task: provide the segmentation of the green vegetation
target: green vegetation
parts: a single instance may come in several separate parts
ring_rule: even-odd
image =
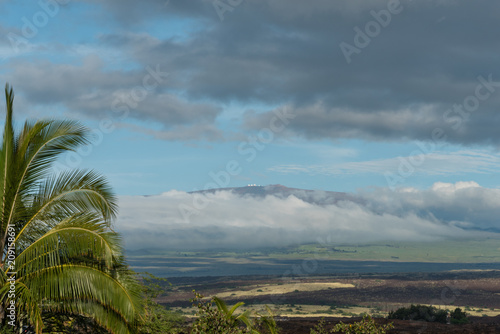
[[[196,314],[197,318],[190,333],[193,334],[242,334],[246,333],[255,334],[279,334],[279,329],[274,319],[274,315],[270,308],[266,305],[267,315],[258,314],[252,315],[250,311],[245,311],[237,315],[235,313],[238,308],[245,304],[242,302],[237,303],[230,308],[220,298],[214,297],[210,300],[204,301],[204,297],[194,291],[195,297],[191,300],[198,310]]]
[[[278,248],[247,251],[248,250],[234,251],[210,251],[182,252],[157,249],[148,250],[146,254],[131,254],[131,258],[143,259],[152,258],[216,258],[221,261],[233,262],[238,259],[246,259],[250,258],[261,259],[267,258],[286,259],[301,259],[313,257],[323,259],[346,260],[365,260],[411,262],[432,262],[465,263],[500,262],[499,239],[483,239],[445,240],[437,242],[383,242],[364,244],[344,244],[332,246],[325,246],[317,243],[283,248]]]
[[[141,266],[148,267],[148,270],[159,276],[172,274],[172,272],[163,272],[170,260],[175,263],[181,258],[185,264],[183,270],[191,272],[216,265],[221,268],[241,263],[240,271],[248,265],[266,265],[271,258],[278,264],[283,261],[309,259],[328,260],[364,261],[405,262],[428,263],[500,263],[499,239],[492,238],[480,240],[471,239],[463,240],[451,240],[435,242],[385,242],[365,244],[348,244],[326,247],[318,243],[282,248],[247,251],[230,251],[226,252],[216,251],[178,252],[158,249],[132,253],[127,256],[132,268],[137,265],[136,270],[142,270]]]
[[[198,318],[194,324],[191,333],[194,334],[212,334],[221,333],[234,334],[253,333],[253,328],[249,318],[249,312],[243,312],[237,316],[233,313],[245,303],[240,302],[236,304],[229,310],[224,301],[214,296],[210,301],[203,301],[203,296],[195,292],[195,296],[191,301],[198,309],[197,314]]]
[[[81,315],[67,315],[59,313],[44,313],[43,317],[44,323],[43,333],[65,333],[72,332],[70,333],[89,334],[107,334],[110,332],[100,326],[95,320],[89,317]]]
[[[143,286],[143,292],[145,300],[145,310],[143,320],[139,327],[138,334],[175,333],[180,332],[184,318],[180,314],[169,311],[163,306],[157,303],[155,300],[158,296],[167,292],[167,290],[164,286],[169,283],[166,279],[156,277],[149,273],[144,273],[139,276]]]
[[[445,310],[440,310],[432,306],[420,305],[412,305],[408,308],[400,308],[395,311],[389,312],[388,319],[412,320],[419,321],[433,322],[446,323],[447,319],[448,312]]]
[[[15,327],[18,332],[22,325],[30,325],[36,333],[41,333],[45,323],[63,323],[72,316],[91,317],[93,322],[113,333],[128,333],[135,329],[138,317],[143,313],[140,286],[124,260],[119,236],[112,230],[111,223],[117,212],[116,199],[104,178],[93,171],[71,170],[55,173],[52,167],[57,158],[67,152],[76,151],[81,145],[89,143],[90,132],[77,122],[51,120],[28,122],[19,130],[13,128],[13,90],[7,85],[5,90],[7,111],[0,153],[0,260],[0,306],[3,311],[0,315],[2,330]]]
[[[463,312],[460,308],[456,308],[453,312],[450,313],[450,322],[453,324],[464,324],[469,323],[469,319],[467,317],[467,313]]]
[[[290,248],[277,252],[270,252],[270,257],[287,258],[306,258],[314,255],[320,258],[340,260],[362,260],[385,261],[416,262],[435,262],[460,263],[500,262],[500,254],[498,245],[499,239],[483,239],[479,240],[471,239],[466,240],[451,240],[436,242],[385,242],[365,244],[355,244],[335,245],[335,247],[326,247],[319,244],[302,245],[295,248]]]
[[[323,318],[311,331],[310,334],[324,334],[341,332],[347,334],[384,334],[390,329],[394,328],[392,323],[384,325],[379,325],[368,315],[364,315],[362,320],[351,324],[346,324],[341,322],[333,327],[330,331],[327,330],[325,322]]]
[[[264,334],[266,333],[273,334],[277,334],[279,333],[279,329],[274,319],[274,315],[270,308],[266,304],[267,315],[265,315],[257,314],[258,318],[257,319],[257,324],[256,326],[260,333]]]

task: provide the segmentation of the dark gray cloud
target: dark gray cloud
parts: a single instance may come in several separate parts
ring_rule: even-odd
[[[131,0],[108,0],[104,2],[95,0],[87,0],[87,2],[93,2],[104,8],[119,22],[125,26],[129,27],[134,27],[134,25],[140,25],[147,21],[158,18],[181,17],[197,18],[202,18],[213,12],[212,0],[187,1],[181,0],[152,0],[148,1],[147,6],[143,3]]]
[[[304,106],[288,105],[288,113],[295,116],[293,120],[287,126],[285,133],[289,136],[300,136],[311,139],[331,138],[329,139],[346,138],[385,141],[416,140],[437,142],[442,141],[463,144],[479,143],[499,145],[499,139],[496,134],[497,125],[500,121],[500,114],[491,104],[482,111],[480,101],[479,107],[469,112],[461,106],[462,113],[454,111],[453,105],[440,104],[436,105],[427,105],[423,103],[416,105],[402,105],[396,109],[380,109],[364,110],[346,107],[342,108],[333,107],[323,102]],[[281,107],[274,110],[260,114],[249,111],[244,115],[244,127],[248,130],[258,130],[268,127],[270,122]],[[498,93],[500,96],[500,84]],[[463,100],[457,103],[462,104]]]
[[[339,45],[342,41],[356,47],[354,27],[364,30],[367,23],[375,20],[371,11],[387,10],[389,1],[351,1],[347,2],[270,0],[246,1],[224,13],[224,21],[220,20],[210,0],[195,3],[172,0],[159,15],[166,18],[173,15],[198,22],[199,29],[179,33],[178,38],[145,41],[126,34],[111,34],[102,36],[102,42],[128,48],[141,63],[158,62],[170,70],[174,81],[190,98],[220,101],[259,102],[274,104],[290,104],[297,112],[290,134],[313,138],[358,138],[382,140],[418,139],[429,140],[433,129],[439,127],[446,130],[448,141],[458,143],[498,143],[499,139],[495,125],[499,122],[500,95],[499,44],[497,38],[500,4],[492,0],[476,3],[461,1],[401,1],[386,27],[380,27],[380,33],[373,37],[368,45],[351,55],[349,64]],[[475,94],[479,75],[487,79],[490,74],[495,85],[491,94],[474,109],[469,119],[458,128],[454,125],[463,117],[456,113],[444,115],[455,104],[463,104],[466,98]],[[117,0],[107,3],[120,18],[127,15]],[[260,128],[259,116],[252,115],[245,123],[247,128]],[[139,10],[127,19],[146,20],[148,10]]]
[[[157,65],[170,74],[168,82],[147,99],[132,117],[178,126],[189,124],[213,126],[225,103],[230,102],[279,106],[292,108],[297,116],[284,134],[314,139],[329,138],[356,138],[388,141],[411,140],[430,140],[434,129],[441,128],[446,132],[446,141],[464,144],[498,144],[500,138],[497,129],[500,105],[500,46],[498,38],[500,2],[489,0],[478,3],[463,1],[392,1],[262,0],[233,2],[235,6],[222,14],[217,12],[213,1],[155,0],[145,5],[139,2],[113,0],[101,2],[87,0],[102,10],[99,15],[86,15],[107,28],[84,45],[99,52],[105,49],[119,53],[126,61],[143,68]],[[80,67],[19,60],[11,66],[12,75],[25,87],[28,98],[34,103],[63,102],[68,107],[93,113],[110,104],[109,97],[128,89],[142,80],[143,71],[110,71],[96,63],[86,63]],[[246,113],[242,129],[253,130],[265,127],[272,114]],[[474,102],[478,105],[469,105],[470,112],[458,112],[453,106]],[[478,76],[493,83],[479,89],[481,100],[476,97],[481,81]],[[357,50],[353,53],[347,52],[340,47],[348,44]],[[360,37],[357,28],[369,36]]]
[[[38,61],[27,63],[20,61],[13,62],[11,68],[13,79],[11,83],[16,87],[20,86],[24,99],[48,106],[61,105],[73,114],[79,113],[92,118],[100,120],[108,117],[124,123],[131,119],[156,122],[162,126],[162,130],[156,130],[156,137],[171,140],[189,140],[206,138],[200,128],[210,129],[210,139],[222,139],[221,132],[212,125],[221,109],[209,103],[198,103],[189,101],[176,94],[168,92],[168,75],[160,67],[148,66],[140,70],[121,71],[117,70],[107,70],[104,63],[100,57],[94,55],[84,58],[82,65],[57,64],[47,61]],[[161,72],[161,76],[155,80],[153,73],[157,75]]]

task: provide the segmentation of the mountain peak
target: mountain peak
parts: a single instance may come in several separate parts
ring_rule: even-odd
[[[360,199],[352,195],[343,192],[339,192],[316,190],[311,190],[295,188],[290,188],[280,184],[274,184],[263,186],[259,185],[249,184],[249,185],[242,187],[216,188],[192,192],[192,193],[211,194],[223,191],[229,191],[240,196],[248,196],[260,198],[268,196],[274,196],[280,198],[286,198],[293,196],[309,203],[313,203],[323,205],[330,204],[334,204],[340,201],[346,201],[360,202]]]

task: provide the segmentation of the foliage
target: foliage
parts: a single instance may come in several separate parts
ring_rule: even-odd
[[[453,324],[465,324],[470,322],[468,318],[467,317],[467,313],[463,311],[459,308],[457,308],[452,312],[450,314],[450,322]]]
[[[428,322],[432,322],[447,323],[447,311],[443,310],[439,310],[433,306],[417,305],[412,305],[408,308],[399,308],[398,310],[389,312],[388,319],[413,320],[422,320]]]
[[[82,145],[89,143],[90,131],[74,121],[43,120],[26,122],[22,128],[15,130],[13,124],[13,90],[7,85],[5,90],[6,100],[6,118],[0,152],[0,307],[0,323],[4,329],[9,321],[18,328],[23,324],[30,324],[36,333],[41,333],[48,314],[92,316],[95,322],[112,333],[129,333],[135,326],[137,319],[142,313],[141,291],[138,283],[124,261],[120,237],[112,230],[112,221],[116,216],[117,208],[116,199],[105,179],[94,171],[68,170],[56,173],[53,168],[57,159],[64,153],[75,151]],[[15,303],[16,320],[9,318],[5,311],[10,302]]]
[[[194,324],[192,330],[191,334],[220,334],[218,333],[231,334],[258,333],[253,327],[249,318],[249,312],[246,311],[236,316],[234,312],[241,306],[245,304],[242,301],[236,304],[229,310],[224,301],[214,296],[211,300],[203,301],[203,296],[193,291],[195,293],[195,297],[191,301],[198,309],[197,314],[198,318]]]
[[[360,322],[355,322],[352,324],[347,324],[341,323],[334,326],[333,330],[337,332],[342,332],[348,334],[385,334],[387,330],[391,329],[394,327],[392,323],[384,325],[377,325],[375,321],[368,315],[365,315]]]
[[[2,326],[4,327],[0,328],[0,334],[14,334],[17,332],[15,332],[13,327],[11,326]]]
[[[312,329],[311,328],[310,334],[327,334],[329,333],[325,326],[326,326],[326,323],[323,317],[316,326]]]
[[[258,317],[256,327],[260,332],[262,334],[266,333],[273,334],[277,334],[279,333],[279,329],[274,318],[275,317],[271,309],[266,304],[266,309],[268,314],[266,315],[257,314]]]
[[[143,273],[140,278],[143,288],[143,293],[145,297],[145,311],[143,321],[140,326],[138,331],[140,334],[173,333],[179,332],[180,326],[184,319],[181,315],[171,312],[161,305],[155,302],[155,298],[167,291],[165,285],[171,285],[166,279],[157,277],[149,273]]]
[[[64,333],[71,332],[69,333],[88,334],[106,334],[110,332],[103,328],[93,319],[82,315],[70,315],[58,313],[43,313],[44,325],[43,332],[52,333]]]
[[[315,327],[315,328],[311,330],[311,334],[324,334],[341,332],[347,334],[384,334],[390,329],[394,327],[392,323],[384,325],[377,325],[375,321],[368,315],[364,315],[361,321],[355,322],[351,324],[345,324],[341,322],[333,327],[329,333],[325,327],[325,322],[323,318]]]

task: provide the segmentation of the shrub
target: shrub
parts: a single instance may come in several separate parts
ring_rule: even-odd
[[[277,334],[279,333],[279,329],[274,319],[274,315],[270,308],[266,304],[267,315],[257,314],[258,317],[256,327],[259,331],[258,331],[254,329],[253,334]]]
[[[325,324],[326,324],[324,319],[321,319],[318,324],[313,328],[315,329],[311,329],[310,334],[328,334],[328,330],[325,328]]]
[[[166,287],[171,285],[166,279],[157,277],[147,272],[145,273],[141,273],[139,277],[142,284],[144,298],[144,304],[145,312],[143,316],[143,320],[138,329],[138,334],[163,333],[175,333],[179,332],[182,323],[185,319],[179,314],[168,310],[162,305],[158,304],[155,300],[159,295],[164,294],[169,290]]]
[[[388,319],[413,320],[422,320],[428,322],[432,322],[447,323],[447,311],[443,310],[439,310],[433,306],[417,305],[412,305],[408,308],[399,308],[398,310],[389,312]]]
[[[203,301],[204,296],[195,292],[195,297],[191,301],[198,309],[196,314],[198,318],[194,324],[191,333],[194,334],[239,334],[252,333],[253,328],[248,317],[249,315],[248,311],[244,312],[237,316],[234,315],[235,310],[244,304],[241,302],[236,304],[229,310],[226,305],[221,299],[214,297],[208,301]]]
[[[257,318],[255,324],[250,318],[250,311],[243,312],[235,316],[235,311],[245,303],[239,302],[229,309],[225,302],[215,296],[211,300],[203,301],[203,296],[193,291],[196,296],[190,301],[199,309],[196,314],[198,318],[194,324],[192,329],[191,334],[244,334],[248,333],[255,334],[279,334],[279,329],[275,321],[274,316],[270,308],[266,304],[267,315],[256,314]]]
[[[464,324],[469,323],[469,319],[467,317],[467,313],[461,310],[460,308],[456,308],[453,312],[450,313],[450,322],[453,324]]]
[[[341,332],[347,334],[384,334],[390,329],[394,328],[392,323],[384,325],[378,325],[369,315],[365,315],[361,321],[350,324],[345,324],[341,322],[333,327],[329,333],[325,327],[325,322],[323,318],[318,325],[317,324],[313,330],[312,328],[310,334],[324,334]]]

